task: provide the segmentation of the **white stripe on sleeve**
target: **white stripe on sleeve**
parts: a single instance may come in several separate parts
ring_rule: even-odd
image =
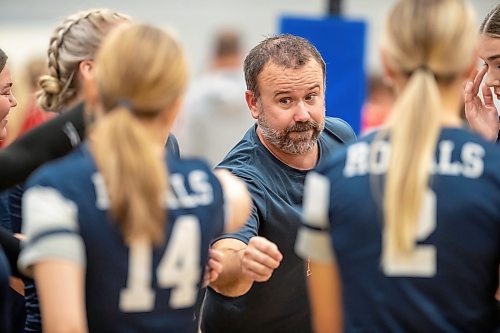
[[[23,248],[20,255],[18,263],[19,269],[27,275],[31,275],[31,266],[38,261],[49,258],[66,259],[85,266],[85,256],[84,243],[79,233],[78,220],[78,213],[76,204],[72,201],[65,198],[55,188],[37,186],[27,190],[23,196],[23,226],[22,231],[26,238],[23,242]]]
[[[304,188],[303,211],[303,224],[299,229],[295,246],[295,250],[298,256],[304,259],[310,258],[314,261],[323,262],[335,262],[335,257],[333,251],[329,229],[329,217],[328,219],[330,196],[330,182],[328,178],[315,172],[310,172],[306,178]]]

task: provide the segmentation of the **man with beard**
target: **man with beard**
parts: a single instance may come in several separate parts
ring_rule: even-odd
[[[252,115],[258,123],[249,129],[241,141],[235,146],[218,166],[229,170],[246,182],[254,203],[252,214],[244,227],[237,233],[227,234],[215,241],[212,246],[224,253],[222,274],[207,290],[202,315],[202,329],[204,333],[239,332],[312,332],[306,287],[306,277],[311,273],[293,251],[299,222],[299,208],[302,201],[304,180],[306,173],[345,143],[355,139],[352,129],[340,119],[325,118],[325,63],[316,48],[305,39],[291,35],[281,35],[266,39],[251,50],[244,63],[245,76],[247,87],[245,98]]]

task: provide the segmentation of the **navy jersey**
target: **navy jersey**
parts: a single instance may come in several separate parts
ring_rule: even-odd
[[[10,299],[11,295],[11,291],[9,285],[10,270],[7,259],[4,254],[3,250],[0,245],[0,332],[10,332],[11,326],[11,301]]]
[[[25,303],[26,314],[25,329],[26,332],[42,332],[42,323],[36,286],[32,279],[24,279]],[[22,209],[22,196],[25,190],[24,183],[20,183],[9,190],[9,201],[10,219],[12,227],[12,232],[21,233],[22,219],[21,213]],[[165,146],[167,154],[170,156],[180,157],[180,153],[177,138],[172,134],[170,134]]]
[[[440,133],[428,189],[424,196],[420,218],[418,222],[417,241],[412,257],[395,262],[391,260],[381,261],[383,246],[383,181],[391,146],[386,140],[373,145],[375,134],[370,135],[347,149],[335,155],[306,180],[304,211],[306,225],[303,230],[312,234],[329,232],[333,246],[333,252],[339,268],[343,290],[344,323],[346,332],[493,332],[499,328],[499,314],[494,295],[499,283],[500,243],[500,149],[464,129],[444,128]],[[328,253],[311,242],[297,243],[298,252],[319,261],[328,259]],[[376,158],[370,159],[370,149],[377,149]]]
[[[115,223],[109,219],[108,211],[109,203],[103,178],[98,172],[86,145],[61,160],[42,168],[28,181],[23,200],[23,230],[28,238],[19,260],[19,266],[29,272],[32,264],[45,259],[62,259],[78,263],[86,268],[86,310],[90,332],[196,332],[193,308],[198,298],[204,267],[207,261],[210,240],[222,233],[224,225],[223,195],[221,185],[205,163],[197,160],[183,160],[169,156],[168,163],[170,190],[165,196],[165,203],[168,208],[164,244],[155,248],[148,241],[136,241],[128,247]]]
[[[239,297],[225,297],[208,287],[202,315],[202,328],[204,333],[223,332],[311,332],[311,327],[306,286],[306,272],[303,262],[294,252],[294,242],[299,224],[299,212],[298,208],[302,201],[304,181],[307,171],[295,169],[284,164],[268,151],[259,139],[253,126],[217,167],[228,169],[235,175],[245,181],[253,199],[254,206],[250,217],[246,224],[238,233],[226,234],[221,238],[234,238],[246,243],[253,237],[258,235],[265,237],[276,244],[283,255],[283,259],[278,269],[274,271],[272,276],[266,283],[254,283],[249,292]],[[327,118],[324,130],[319,137],[319,161],[341,147],[344,141],[354,140],[355,136],[349,125],[338,119]]]

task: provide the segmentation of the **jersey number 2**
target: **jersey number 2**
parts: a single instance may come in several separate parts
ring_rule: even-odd
[[[175,221],[171,236],[165,251],[157,268],[156,273],[158,287],[165,288],[172,288],[169,301],[169,306],[174,309],[190,307],[196,303],[200,274],[200,231],[198,219],[192,215],[180,217]],[[127,285],[120,293],[119,307],[122,312],[147,312],[153,310],[155,303],[155,290],[151,287],[152,281],[151,270],[152,260],[152,248],[150,242],[145,240],[135,242],[130,246]]]
[[[436,248],[432,245],[415,245],[414,249],[410,254],[403,256],[399,256],[395,258],[389,258],[383,261],[383,270],[386,276],[428,277],[433,277],[436,273]],[[424,241],[436,229],[436,195],[432,190],[427,189],[419,218],[417,230],[417,241]]]

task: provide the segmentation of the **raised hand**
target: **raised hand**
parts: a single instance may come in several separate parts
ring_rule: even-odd
[[[472,129],[488,140],[495,141],[497,138],[499,127],[498,115],[496,107],[493,101],[493,97],[491,89],[485,85],[481,86],[484,102],[481,99],[478,95],[482,80],[488,69],[487,65],[482,67],[480,71],[474,71],[465,87],[464,93],[465,111],[466,117]]]
[[[276,244],[262,237],[257,236],[250,239],[247,247],[245,248],[242,259],[242,269],[244,274],[255,281],[260,282],[265,282],[271,277],[274,270],[278,268],[283,257]]]

